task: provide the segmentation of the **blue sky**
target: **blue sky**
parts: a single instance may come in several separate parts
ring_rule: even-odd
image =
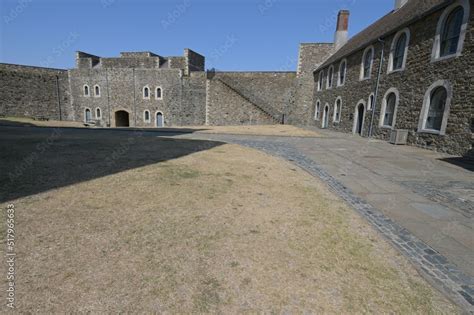
[[[391,10],[395,0],[164,0],[0,0],[0,62],[63,68],[74,68],[75,57],[74,52],[78,50],[102,56],[118,56],[121,51],[151,51],[164,56],[183,55],[183,48],[190,48],[206,56],[206,67],[222,70],[272,70],[295,71],[299,42],[333,42],[337,11],[345,8],[351,11],[349,34],[355,34]]]

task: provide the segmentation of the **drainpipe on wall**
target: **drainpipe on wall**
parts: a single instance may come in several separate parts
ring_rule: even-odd
[[[108,127],[111,127],[111,119],[110,102],[109,84],[108,75],[108,70],[106,67],[106,77],[107,95],[107,99],[108,117]]]
[[[134,101],[133,99],[134,113],[134,126],[135,128],[137,124],[136,117],[136,83],[135,72],[135,68],[132,69],[133,77],[133,93]]]
[[[374,95],[374,101],[372,110],[372,114],[369,128],[369,132],[368,137],[372,137],[373,133],[373,126],[377,102],[379,89],[380,81],[383,65],[384,55],[385,41],[380,38],[378,40],[382,45],[381,54],[380,58],[378,74],[376,82],[375,90]]]
[[[60,76],[56,75],[56,79],[57,97],[58,107],[59,121],[62,121],[61,102],[60,99],[60,92],[59,81],[59,77]]]

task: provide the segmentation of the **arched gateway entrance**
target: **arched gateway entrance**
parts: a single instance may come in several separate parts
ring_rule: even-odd
[[[115,112],[115,126],[118,127],[128,127],[130,126],[129,119],[129,113],[125,111],[122,110],[120,111]]]

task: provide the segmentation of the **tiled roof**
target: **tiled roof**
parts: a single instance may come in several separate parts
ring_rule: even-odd
[[[359,50],[365,49],[368,45],[378,40],[379,38],[398,30],[407,25],[421,18],[432,11],[448,5],[454,1],[452,0],[409,0],[407,4],[397,10],[392,11],[362,31],[353,37],[343,46],[322,64],[318,69],[326,67],[330,64],[343,58]]]

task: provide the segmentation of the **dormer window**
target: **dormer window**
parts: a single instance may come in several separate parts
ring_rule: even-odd
[[[332,88],[333,84],[334,70],[334,66],[330,66],[328,72],[327,87],[328,89]]]
[[[438,22],[432,55],[432,61],[442,60],[460,56],[462,52],[465,38],[468,27],[470,7],[470,0],[458,0],[445,9]]]
[[[361,67],[361,74],[360,78],[361,80],[370,79],[371,75],[373,62],[374,52],[374,48],[371,46],[366,49],[363,55]]]

